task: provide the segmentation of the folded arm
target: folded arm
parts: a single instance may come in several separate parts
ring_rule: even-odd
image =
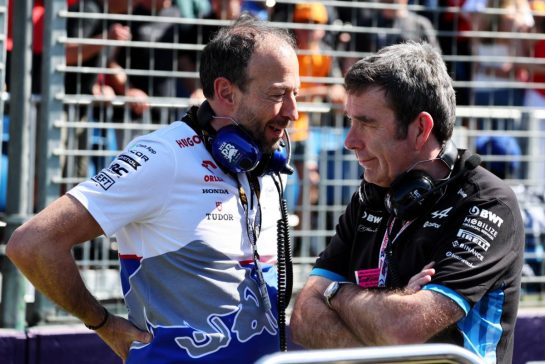
[[[292,329],[294,340],[304,346],[310,348],[414,344],[423,343],[463,317],[464,312],[454,301],[438,293],[426,290],[416,290],[410,287],[404,290],[373,290],[363,289],[355,285],[344,285],[332,301],[332,310],[323,301],[323,292],[331,281],[323,277],[311,276],[296,301],[290,325]],[[416,280],[425,281],[429,279],[423,276]],[[335,341],[337,336],[341,338],[340,342]]]

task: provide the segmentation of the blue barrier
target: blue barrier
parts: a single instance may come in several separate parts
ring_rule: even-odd
[[[0,329],[0,354],[1,362],[5,364],[15,364],[26,363],[26,351],[27,339],[25,333],[18,331],[10,329]]]

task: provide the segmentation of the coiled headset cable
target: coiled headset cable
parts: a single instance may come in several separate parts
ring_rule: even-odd
[[[277,264],[278,286],[278,322],[280,342],[280,351],[287,351],[286,326],[286,310],[291,299],[293,284],[293,270],[291,252],[291,247],[289,231],[287,206],[287,202],[284,197],[282,181],[278,173],[275,178],[272,178],[278,191],[280,207],[281,217],[277,222],[277,241],[278,257]]]

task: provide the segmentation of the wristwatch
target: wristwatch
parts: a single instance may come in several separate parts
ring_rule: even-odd
[[[332,281],[325,290],[323,294],[326,303],[330,309],[332,309],[331,302],[333,298],[338,292],[343,285],[349,284],[353,284],[352,282],[344,281]]]

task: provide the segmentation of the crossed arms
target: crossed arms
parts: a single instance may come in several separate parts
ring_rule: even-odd
[[[424,343],[435,335],[456,322],[464,316],[464,312],[454,301],[439,293],[419,288],[430,280],[421,272],[411,279],[407,288],[403,290],[367,290],[354,285],[344,285],[332,301],[332,310],[324,303],[323,293],[331,280],[317,276],[311,276],[298,297],[291,318],[290,325],[295,342],[308,348],[322,348],[353,347],[377,345],[393,345],[419,343]]]

